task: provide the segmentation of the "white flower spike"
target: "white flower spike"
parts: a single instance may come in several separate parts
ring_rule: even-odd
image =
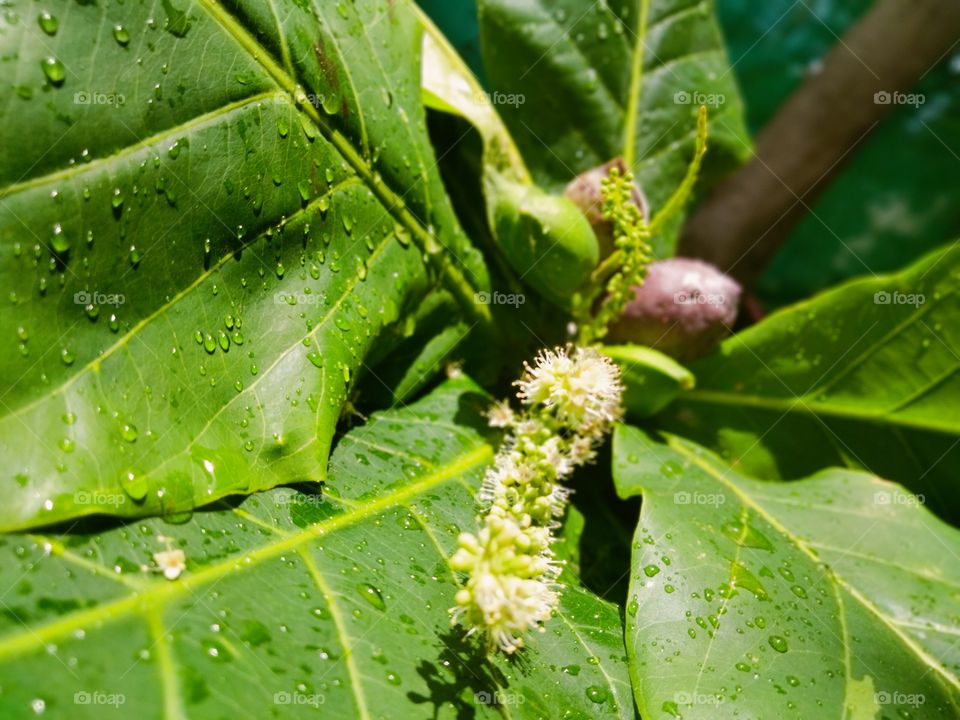
[[[480,487],[479,500],[485,512],[478,534],[462,533],[458,539],[459,548],[450,560],[451,569],[469,575],[464,586],[456,595],[457,606],[451,609],[453,621],[484,637],[489,649],[512,653],[523,646],[525,632],[540,630],[558,604],[560,588],[557,580],[561,567],[552,550],[552,530],[563,513],[571,490],[560,484],[575,468],[594,459],[596,446],[622,412],[620,406],[622,391],[618,369],[611,361],[592,348],[559,348],[540,352],[533,368],[526,364],[517,395],[525,407],[523,412],[515,413],[506,401],[495,404],[488,416],[491,425],[511,430]]]

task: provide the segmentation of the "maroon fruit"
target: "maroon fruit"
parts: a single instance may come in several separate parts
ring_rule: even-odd
[[[737,316],[741,287],[736,281],[704,261],[679,257],[651,263],[644,284],[634,287],[634,295],[625,308],[619,320],[611,326],[607,338],[608,342],[627,342],[650,346],[679,360],[690,360],[709,352],[731,328]]]

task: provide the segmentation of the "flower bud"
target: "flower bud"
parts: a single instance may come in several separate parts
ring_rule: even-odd
[[[563,194],[583,212],[593,229],[598,241],[600,260],[604,259],[614,251],[614,225],[612,221],[604,219],[602,214],[603,200],[601,192],[601,181],[607,177],[611,168],[617,168],[622,175],[626,175],[627,169],[623,159],[618,157],[604,164],[581,173],[566,186]],[[644,219],[648,219],[648,205],[642,190],[634,183],[632,197],[633,202],[643,215]]]

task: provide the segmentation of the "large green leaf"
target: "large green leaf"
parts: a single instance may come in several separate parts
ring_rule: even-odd
[[[250,496],[235,506],[195,513],[192,523],[172,526],[154,518],[93,534],[6,536],[1,544],[0,584],[7,589],[0,618],[0,714],[5,718],[31,717],[41,702],[51,717],[98,718],[108,714],[101,702],[123,697],[122,716],[142,718],[318,717],[344,718],[503,717],[633,717],[619,613],[613,606],[578,588],[566,588],[560,609],[517,659],[492,658],[462,640],[462,628],[450,628],[448,611],[458,587],[446,564],[460,530],[474,526],[474,493],[494,452],[481,412],[490,402],[471,381],[453,380],[410,408],[378,414],[342,439],[332,457],[328,484],[322,497],[284,488]],[[174,582],[138,569],[168,543],[186,554],[186,571]]]
[[[728,170],[750,153],[741,104],[715,19],[713,0],[632,0],[621,3],[587,3],[577,0],[547,3],[540,0],[479,0],[481,43],[487,73],[502,114],[538,183],[557,190],[577,174],[622,155],[642,186],[654,211],[660,209],[683,179],[694,149],[697,106],[702,102],[710,106],[710,146],[703,174],[710,176]],[[661,238],[656,249],[661,256],[672,254],[676,226]]]
[[[251,491],[294,479],[321,479],[336,421],[372,347],[383,357],[404,329],[391,327],[440,282],[462,303],[471,326],[490,315],[472,296],[488,284],[482,263],[459,229],[437,174],[420,101],[419,26],[408,2],[346,2],[169,0],[154,5],[61,2],[39,7],[24,1],[7,2],[0,22],[4,151],[0,156],[0,275],[8,303],[1,325],[6,349],[0,356],[0,453],[7,461],[0,529],[18,528],[98,512],[130,516],[183,510],[231,493]]]
[[[836,468],[797,483],[768,483],[743,477],[695,444],[675,437],[660,445],[637,429],[621,426],[614,437],[614,473],[621,496],[644,495],[633,548],[631,594],[627,609],[627,644],[637,704],[644,717],[723,718],[914,718],[955,718],[960,710],[960,646],[956,643],[960,601],[960,533],[936,518],[900,487],[863,473]]]
[[[718,352],[692,365],[698,387],[682,395],[668,411],[665,427],[713,447],[735,465],[764,478],[796,478],[831,465],[862,468],[904,484],[924,496],[935,509],[955,517],[960,511],[956,484],[960,465],[960,309],[956,293],[960,274],[960,246],[936,252],[903,273],[855,281],[773,315],[752,328],[726,341]]]

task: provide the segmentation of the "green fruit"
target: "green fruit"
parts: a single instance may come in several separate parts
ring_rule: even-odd
[[[578,207],[566,198],[549,194],[535,186],[519,183],[491,174],[487,181],[487,195],[491,200],[494,235],[510,266],[524,282],[550,301],[562,307],[569,307],[572,295],[587,281],[599,258],[598,244],[591,226]]]

